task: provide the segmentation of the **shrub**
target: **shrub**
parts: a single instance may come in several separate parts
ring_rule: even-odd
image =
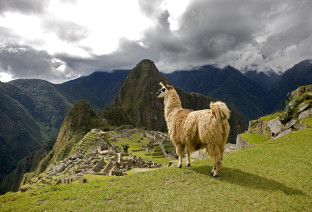
[[[124,152],[128,152],[129,146],[129,144],[123,144],[122,147],[124,151]]]

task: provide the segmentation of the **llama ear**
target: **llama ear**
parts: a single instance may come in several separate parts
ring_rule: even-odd
[[[171,85],[166,85],[166,87],[168,90],[173,89],[173,86]]]
[[[158,83],[163,87],[167,87],[163,84],[163,82]]]

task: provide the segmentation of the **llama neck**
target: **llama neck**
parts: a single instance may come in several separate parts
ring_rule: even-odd
[[[176,111],[182,109],[181,102],[179,97],[177,93],[174,89],[173,89],[168,92],[168,93],[165,97],[164,101],[165,107],[165,117],[167,122],[169,121],[175,110]]]

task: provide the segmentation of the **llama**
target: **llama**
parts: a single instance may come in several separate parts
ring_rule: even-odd
[[[176,151],[179,157],[178,169],[182,167],[182,159],[185,151],[187,155],[187,166],[190,166],[190,153],[201,149],[206,148],[206,152],[211,156],[214,161],[214,165],[210,175],[216,178],[221,168],[221,161],[223,160],[224,146],[226,143],[229,133],[229,129],[230,129],[228,121],[230,114],[230,112],[225,103],[218,101],[210,104],[210,109],[195,111],[188,109],[184,109],[182,108],[180,99],[175,89],[170,85],[166,85],[162,83],[158,83],[163,87],[155,94],[159,98],[164,98],[164,103],[165,119],[167,123],[168,131],[171,140],[174,144],[176,148]]]

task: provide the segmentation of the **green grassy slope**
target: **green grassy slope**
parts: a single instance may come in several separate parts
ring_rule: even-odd
[[[53,84],[43,80],[31,79],[26,80],[22,79],[17,79],[6,84],[12,88],[10,95],[26,108],[31,115],[40,127],[40,131],[42,134],[43,138],[41,142],[47,141],[52,137],[56,136],[62,123],[65,116],[72,106],[72,105],[57,89],[53,87]],[[16,88],[18,88],[20,92],[16,92]]]
[[[142,173],[131,174],[121,177],[103,177],[85,184],[79,184],[50,186],[22,193],[8,193],[0,197],[0,211],[9,211],[13,210],[34,211],[116,211],[120,210],[135,211],[241,211],[309,211],[312,207],[312,128],[291,133],[284,137],[271,141],[264,142],[251,149],[238,151],[224,156],[224,165],[219,178],[212,178],[209,174],[213,164],[211,159],[193,162],[192,167],[179,169],[174,167],[169,167],[154,171]]]

